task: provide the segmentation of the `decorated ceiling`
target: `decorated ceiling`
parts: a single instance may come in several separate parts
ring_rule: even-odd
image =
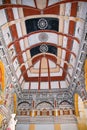
[[[22,90],[26,89],[30,90],[34,89],[35,90],[48,90],[60,88],[67,88],[69,87],[74,75],[80,53],[80,49],[83,43],[82,44],[82,39],[84,27],[84,22],[86,18],[87,6],[86,0],[1,0],[0,3],[0,11],[2,11],[0,18],[2,16],[3,16],[1,20],[0,21],[1,30],[4,42],[4,47],[6,47],[7,54],[9,58],[8,57],[9,64],[13,72],[14,77],[16,81],[19,85]],[[83,58],[85,54],[81,55],[80,59],[83,63],[84,58]],[[80,63],[82,62],[80,62],[78,67],[82,67]],[[87,39],[87,34],[86,32],[85,38]],[[81,72],[78,69],[77,73]],[[84,43],[84,48],[82,49],[85,49],[85,45]]]

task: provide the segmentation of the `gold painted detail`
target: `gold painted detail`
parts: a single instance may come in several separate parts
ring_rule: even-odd
[[[4,63],[3,65],[2,61],[0,61],[0,105],[2,105],[4,101],[4,95],[5,83],[5,74]]]
[[[61,125],[59,124],[54,124],[54,130],[61,130]]]
[[[78,103],[78,94],[75,94],[74,98],[75,110],[75,115],[78,116],[79,116]]]
[[[3,93],[4,92],[5,86],[5,74],[4,63],[3,65],[2,61],[0,61],[0,89]]]
[[[32,118],[33,117],[37,116],[37,111],[35,110],[31,110],[29,114]]]
[[[35,130],[35,124],[30,124],[29,126],[29,130]]]
[[[0,112],[0,129],[2,126],[2,121],[4,117]]]
[[[17,105],[17,97],[15,92],[13,96],[14,102],[14,113],[16,113]]]

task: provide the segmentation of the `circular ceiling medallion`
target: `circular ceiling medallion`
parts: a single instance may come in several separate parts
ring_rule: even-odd
[[[43,32],[39,34],[39,40],[42,42],[46,42],[48,39],[48,34],[47,34]]]
[[[40,52],[45,53],[48,51],[48,46],[46,44],[42,44],[40,47]]]
[[[43,18],[41,18],[40,20],[39,18],[38,24],[38,28],[42,29],[46,29],[48,25],[48,24],[47,20]]]

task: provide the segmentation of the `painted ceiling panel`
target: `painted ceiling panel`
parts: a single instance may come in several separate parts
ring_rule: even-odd
[[[54,82],[56,81],[52,82],[51,83],[51,89],[58,89],[59,87],[59,85],[58,81]]]
[[[51,73],[50,76],[62,76],[63,72],[63,71],[60,67],[60,71],[59,72]]]
[[[26,53],[23,53],[23,58],[25,63],[27,60]]]
[[[18,13],[17,8],[13,8],[12,11],[13,9],[14,19],[19,19],[19,17]]]
[[[50,68],[56,68],[56,64],[50,60],[49,61]]]
[[[24,85],[24,89],[29,89],[29,82],[26,82]]]
[[[71,8],[71,3],[66,3],[65,7],[66,6],[65,12],[65,16],[70,16]]]
[[[34,64],[34,68],[37,69],[39,68],[40,60]]]
[[[66,51],[64,50],[62,50],[62,59],[65,59]]]
[[[19,45],[20,43],[21,51],[25,50],[24,43],[24,41],[22,40],[20,40]]]
[[[45,72],[46,73],[41,73],[41,76],[45,77],[48,76],[48,71],[47,73]]]
[[[38,77],[40,75],[37,73],[33,73],[28,70],[27,73],[29,78],[30,77]]]
[[[54,55],[57,55],[57,48],[54,46],[47,44],[42,44],[40,45],[35,47],[31,49],[30,48],[31,57],[32,57],[38,54],[43,53],[50,53]]]
[[[28,38],[29,42],[29,46],[35,45],[36,44],[40,42],[38,38],[39,36],[39,34],[32,34],[34,35],[30,35]]]
[[[52,5],[58,2],[60,2],[60,0],[49,0],[48,6]]]
[[[24,5],[28,5],[34,7],[35,7],[35,5],[34,0],[22,0],[22,4]]]
[[[26,20],[25,22],[27,33],[29,33],[40,30],[51,30],[58,31],[58,29],[59,23],[57,18],[49,18],[43,17],[45,18],[35,18]]]
[[[49,89],[49,85],[48,82],[41,82],[40,87],[40,89]]]
[[[22,37],[22,32],[20,23],[16,23],[16,27],[18,36],[19,38]]]
[[[67,88],[67,85],[65,81],[61,81],[60,84],[61,88]]]
[[[43,10],[45,8],[46,8],[47,1],[45,0],[36,0],[36,4],[38,9]]]
[[[31,82],[30,90],[31,89],[38,89],[38,83],[36,82]]]
[[[74,52],[77,56],[78,54],[78,53],[80,46],[75,40],[73,43],[72,52]],[[77,48],[77,52],[76,50]]]
[[[69,20],[65,20],[64,23],[64,33],[67,34],[68,34],[69,28]]]
[[[56,33],[48,32],[39,32],[41,33],[36,33],[32,35],[31,34],[28,38],[29,42],[29,46],[36,45],[34,44],[45,42],[56,44],[58,44],[58,35]]]
[[[56,34],[52,33],[47,33],[48,35],[48,41],[47,42],[49,43],[58,44],[58,35],[55,33]]]
[[[68,38],[67,37],[63,37],[63,46],[61,47],[66,48],[67,46],[67,42]]]

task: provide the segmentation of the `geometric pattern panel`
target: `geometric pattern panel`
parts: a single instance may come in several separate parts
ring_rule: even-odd
[[[46,18],[34,18],[26,20],[25,22],[27,33],[27,34],[35,31],[42,30],[51,30],[58,31],[59,24],[59,20],[56,18],[48,18],[44,17]]]
[[[35,55],[42,53],[50,53],[56,55],[57,55],[57,48],[54,46],[46,44],[42,44],[40,45],[35,47],[30,50],[31,56],[32,57]]]

